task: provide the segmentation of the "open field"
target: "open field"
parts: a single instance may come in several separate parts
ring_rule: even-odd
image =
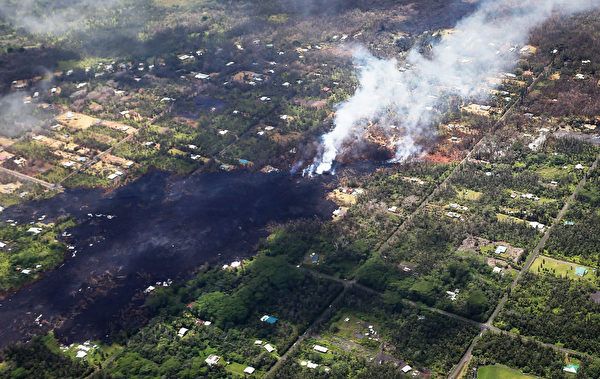
[[[549,272],[560,277],[566,277],[575,280],[584,280],[593,284],[597,282],[596,270],[590,267],[564,261],[541,255],[535,259],[530,269],[532,273]]]
[[[494,365],[492,366],[487,366],[479,367],[477,371],[477,379],[534,379],[537,377],[523,374],[519,371],[502,365]]]

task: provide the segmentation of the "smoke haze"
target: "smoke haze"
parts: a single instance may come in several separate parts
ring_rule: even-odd
[[[44,34],[57,35],[77,29],[82,29],[86,28],[90,18],[97,17],[104,12],[113,10],[127,5],[131,1],[125,0],[104,0],[100,1],[92,0],[4,0],[0,2],[0,16],[18,27],[23,28],[30,32],[38,34]]]
[[[488,98],[493,85],[486,80],[515,67],[521,46],[527,41],[530,30],[555,14],[568,15],[600,6],[600,0],[489,0],[482,3],[478,10],[458,23],[453,33],[443,36],[440,42],[433,47],[430,56],[425,57],[415,47],[409,52],[402,68],[396,59],[385,60],[376,58],[365,49],[360,47],[354,49],[354,61],[358,69],[358,88],[352,97],[337,107],[333,130],[322,136],[320,153],[308,169],[309,173],[319,174],[330,171],[337,156],[346,149],[351,149],[353,142],[360,139],[369,123],[374,123],[391,133],[401,126],[404,135],[395,142],[396,148],[395,160],[401,161],[421,151],[416,141],[419,137],[433,132],[432,128],[444,97],[451,94],[462,98],[483,99]]]
[[[25,133],[40,127],[41,123],[40,119],[35,114],[35,105],[24,103],[24,95],[21,93],[14,93],[0,98],[0,135],[2,136],[14,138],[15,137],[19,137]]]

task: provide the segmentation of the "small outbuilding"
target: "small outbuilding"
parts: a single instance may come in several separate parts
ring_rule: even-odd
[[[273,325],[277,323],[278,320],[279,319],[273,316],[267,315],[263,315],[260,320],[265,323]]]

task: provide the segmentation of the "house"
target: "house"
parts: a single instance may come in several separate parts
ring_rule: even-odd
[[[313,348],[316,351],[323,353],[327,353],[329,349],[323,346],[319,345],[314,345]]]
[[[392,213],[396,213],[398,208],[397,206],[392,206],[387,209],[387,210]]]
[[[179,329],[178,334],[179,337],[182,337],[187,333],[189,329],[188,329],[184,327],[183,327]]]
[[[205,360],[209,367],[211,367],[215,365],[220,361],[221,357],[217,355],[213,354],[210,354]]]
[[[32,227],[28,229],[27,232],[31,233],[36,235],[41,233],[42,231],[42,229],[38,227]]]
[[[458,293],[455,291],[446,291],[446,293],[450,299],[451,301],[455,301],[457,299]]]
[[[580,277],[583,277],[588,272],[587,268],[583,267],[576,267],[575,272],[576,275]]]
[[[496,247],[495,254],[497,254],[497,255],[506,253],[508,248],[506,247],[508,246],[500,245]]]
[[[155,288],[154,286],[150,286],[144,290],[144,293],[147,294],[152,292],[156,289]]]
[[[563,371],[568,373],[577,374],[577,373],[579,369],[579,365],[577,364],[569,364],[563,367]]]
[[[262,345],[263,341],[261,340],[255,340],[254,343],[254,345]]]
[[[251,367],[252,366],[247,366],[243,371],[245,374],[249,374],[250,375],[254,373],[255,372],[255,368]]]
[[[270,353],[271,353],[276,350],[272,345],[268,344],[264,345],[264,348]]]
[[[21,166],[22,166],[28,161],[25,158],[21,157],[19,158],[13,160],[13,161],[16,165]]]
[[[260,318],[260,320],[263,322],[265,322],[272,325],[277,323],[278,320],[279,319],[273,316],[265,315]]]
[[[314,264],[318,264],[319,262],[319,255],[315,253],[311,253],[310,258],[311,256],[311,263]]]
[[[451,212],[447,212],[446,215],[451,218],[460,219],[462,217],[460,213],[449,211]]]
[[[311,361],[308,361],[306,366],[310,369],[314,369],[318,367],[318,364],[315,363]]]
[[[413,368],[409,365],[405,365],[401,370],[403,373],[407,373],[411,371],[412,369]]]
[[[118,177],[123,175],[123,172],[116,170],[118,171],[116,171],[108,176],[109,181],[110,180],[113,180],[117,178]]]
[[[530,221],[529,224],[529,226],[533,228],[541,231],[545,229],[545,225],[541,223],[534,221]]]
[[[302,360],[300,363],[301,366],[306,367],[310,369],[314,369],[318,367],[319,365],[311,361]]]
[[[78,351],[77,350],[76,357],[79,358],[83,358],[87,356],[87,352],[85,351],[80,351],[82,350]]]
[[[332,212],[333,218],[338,218],[342,217],[347,213],[347,209],[342,207],[340,207]]]
[[[6,243],[0,241],[0,248],[4,248],[6,245]]]
[[[493,269],[493,273],[497,274],[501,274],[502,272],[502,268],[498,267],[494,267]]]

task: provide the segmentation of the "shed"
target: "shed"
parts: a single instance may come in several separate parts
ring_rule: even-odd
[[[272,325],[277,323],[278,320],[279,319],[273,316],[267,315],[263,315],[260,320],[263,322],[265,322]]]
[[[313,348],[316,351],[323,353],[327,353],[329,349],[323,346],[319,345],[314,345]]]

